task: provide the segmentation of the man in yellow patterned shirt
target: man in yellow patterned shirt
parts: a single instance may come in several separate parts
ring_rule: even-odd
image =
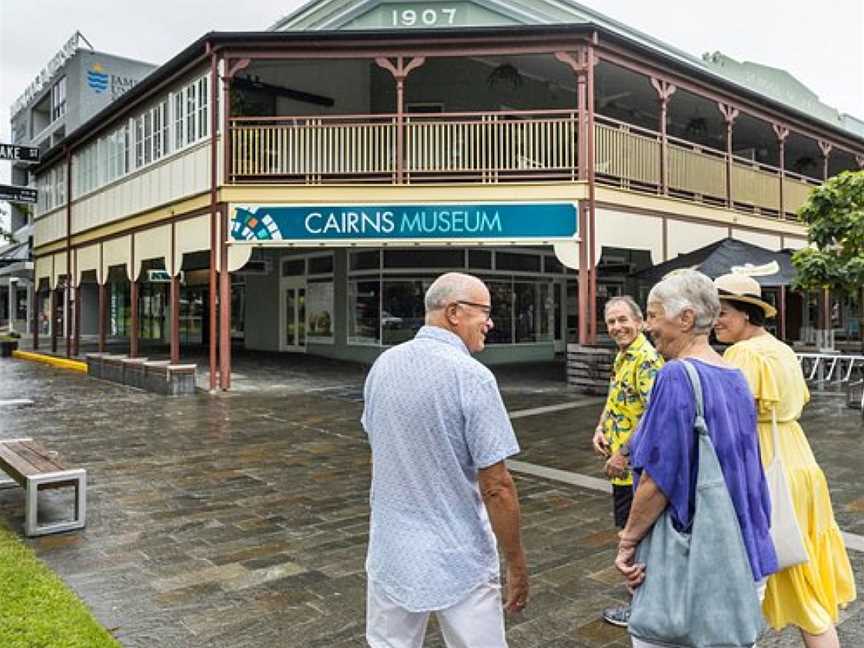
[[[629,467],[629,440],[646,408],[648,397],[655,377],[664,361],[642,332],[643,316],[638,305],[629,295],[611,298],[605,306],[604,317],[609,335],[619,348],[615,359],[607,401],[593,438],[594,449],[606,460],[605,471],[613,485],[613,509],[616,527],[625,528],[633,498],[632,477]],[[624,627],[629,622],[630,606],[604,609],[603,617],[607,622]]]

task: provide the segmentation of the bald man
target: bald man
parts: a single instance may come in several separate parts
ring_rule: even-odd
[[[372,648],[421,648],[430,613],[435,612],[448,648],[506,648],[503,611],[521,612],[528,600],[528,574],[520,531],[520,511],[515,485],[503,461],[520,451],[493,374],[471,355],[482,351],[492,326],[490,292],[479,278],[459,273],[440,275],[425,294],[426,321],[414,339],[384,352],[373,365],[365,384],[362,423],[372,447],[372,471],[370,537],[367,559],[367,641]],[[496,536],[506,561],[506,591],[502,601]]]

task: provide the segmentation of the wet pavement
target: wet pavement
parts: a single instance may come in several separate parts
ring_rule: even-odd
[[[0,438],[32,436],[61,452],[68,463],[88,468],[88,524],[86,530],[28,541],[42,559],[66,581],[125,646],[170,648],[225,647],[322,647],[364,646],[364,561],[368,530],[369,451],[358,421],[364,367],[299,356],[282,356],[276,360],[252,354],[236,358],[235,392],[179,398],[164,397],[27,362],[0,360]],[[616,542],[607,493],[522,473],[516,475],[522,504],[524,534],[532,575],[533,596],[527,612],[508,622],[511,648],[628,647],[627,633],[598,620],[600,610],[627,598],[612,565]],[[521,461],[600,478],[600,465],[590,451],[590,435],[602,402],[575,394],[562,385],[563,366],[550,364],[496,370],[510,412],[522,447]],[[860,478],[864,421],[838,397],[817,397],[802,421],[830,483],[838,521],[844,530],[864,536],[864,483]],[[844,647],[864,646],[864,611],[857,601],[845,612],[839,630]],[[23,518],[23,492],[15,489],[0,491],[0,519],[19,531]],[[800,638],[790,631],[764,638],[760,646],[801,646]],[[864,553],[850,552],[860,592],[864,586]],[[432,623],[426,647],[443,646]],[[2,404],[9,399],[31,399],[33,404]],[[541,409],[564,403],[576,405],[567,410]]]

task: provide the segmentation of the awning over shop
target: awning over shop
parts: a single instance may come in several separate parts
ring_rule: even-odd
[[[636,274],[637,280],[648,283],[657,283],[668,273],[676,269],[689,268],[697,270],[712,278],[731,272],[735,268],[750,266],[760,267],[775,264],[777,271],[771,274],[750,273],[762,286],[788,286],[793,282],[796,273],[791,261],[791,253],[787,251],[774,251],[732,238],[727,238],[652,267]]]
[[[13,277],[20,279],[32,280],[33,263],[30,258],[29,245],[25,242],[20,243],[15,243],[0,249],[0,281],[4,278]],[[3,281],[1,285],[8,285],[8,281]]]
[[[25,241],[20,243],[14,243],[6,247],[0,248],[0,268],[7,265],[24,261],[29,261],[29,254],[28,245]]]

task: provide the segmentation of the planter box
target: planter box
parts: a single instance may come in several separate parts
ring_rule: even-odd
[[[592,347],[570,344],[567,348],[567,383],[581,393],[596,395],[606,395],[608,391],[615,351],[604,347]]]
[[[196,390],[196,375],[197,367],[193,364],[173,365],[168,361],[150,361],[145,358],[129,358],[125,356],[102,353],[91,353],[86,356],[88,373],[91,377],[114,382],[165,395],[187,395],[194,394]]]
[[[0,341],[0,357],[12,357],[12,352],[18,349],[18,340],[10,340],[8,341]]]

